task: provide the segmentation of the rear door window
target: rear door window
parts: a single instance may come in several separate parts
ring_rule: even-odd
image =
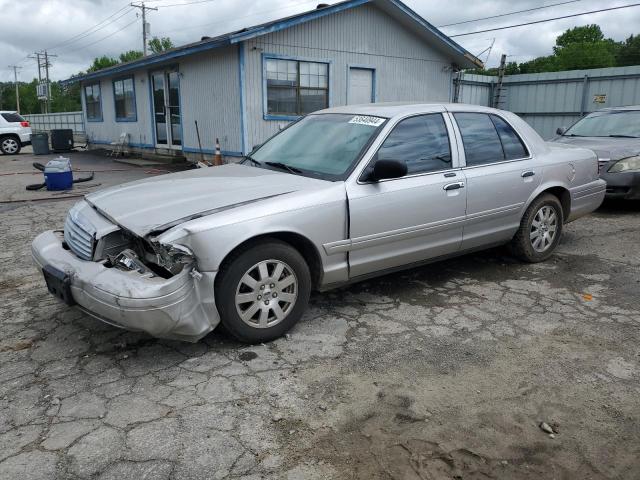
[[[467,166],[475,166],[509,160],[513,160],[528,157],[528,152],[521,139],[512,127],[500,117],[483,113],[455,113],[454,116],[461,133],[464,147]]]
[[[22,116],[17,113],[4,113],[0,114],[4,119],[6,121],[10,123],[17,123],[24,122],[25,120]]]
[[[501,141],[495,127],[489,115],[481,113],[456,113],[454,116],[459,127],[462,136],[467,166],[474,166],[497,162],[505,159]]]

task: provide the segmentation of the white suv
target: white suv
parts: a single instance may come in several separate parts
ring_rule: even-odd
[[[29,122],[27,121],[15,111],[0,111],[0,151],[4,154],[15,154],[19,153],[22,147],[31,144],[31,130]]]

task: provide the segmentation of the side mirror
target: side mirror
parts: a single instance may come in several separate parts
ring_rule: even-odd
[[[399,178],[406,176],[408,170],[405,162],[398,160],[376,160],[371,173],[367,176],[366,180],[376,182],[381,180]]]
[[[560,136],[565,135],[563,134],[567,131],[567,127],[558,127],[556,131],[556,134]]]

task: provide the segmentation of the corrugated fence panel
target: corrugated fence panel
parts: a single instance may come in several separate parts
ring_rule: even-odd
[[[22,115],[26,120],[30,122],[32,131],[37,132],[48,132],[54,129],[72,129],[75,134],[80,134],[84,133],[83,111],[78,112],[66,112],[43,114],[36,114]]]
[[[571,125],[585,114],[602,108],[633,105],[640,105],[640,66],[515,75],[505,77],[503,83],[504,87],[501,108],[519,114],[544,138],[549,139],[554,137],[557,127]],[[497,81],[497,77],[483,77],[476,75],[462,75],[459,98],[461,102],[488,106],[490,98],[478,94],[483,88],[488,89]]]
[[[272,33],[246,42],[246,98],[248,123],[247,127],[250,146],[263,141],[275,133],[287,122],[283,120],[264,119],[262,55],[272,54],[305,60],[330,61],[329,81],[330,93],[330,106],[338,106],[347,104],[347,87],[349,66],[365,66],[375,69],[376,102],[403,101],[426,102],[448,102],[452,96],[452,73],[449,59],[441,52],[430,47],[421,39],[372,5],[367,4],[281,31]]]

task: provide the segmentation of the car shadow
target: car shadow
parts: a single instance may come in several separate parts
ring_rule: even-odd
[[[619,214],[632,213],[636,213],[640,212],[640,200],[630,200],[610,199],[606,199],[597,211],[597,213]]]

